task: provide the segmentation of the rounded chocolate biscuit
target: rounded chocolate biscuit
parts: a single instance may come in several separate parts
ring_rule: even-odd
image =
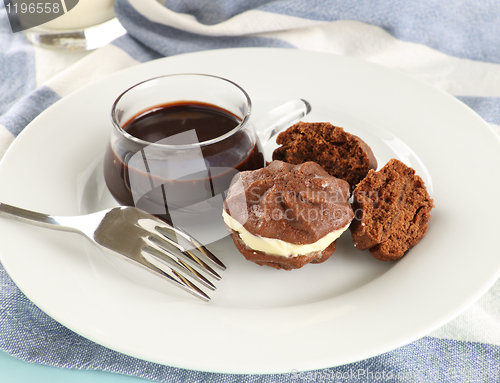
[[[329,233],[345,228],[351,221],[354,215],[348,200],[350,194],[349,183],[331,176],[320,166],[312,161],[298,165],[293,165],[279,161],[273,161],[266,168],[242,172],[235,176],[228,191],[228,195],[224,202],[224,210],[228,214],[254,236],[280,240],[291,244],[304,245],[315,243]],[[287,257],[250,250],[246,244],[241,243],[241,238],[231,230],[234,241],[237,247],[248,259],[258,263],[286,269],[298,268],[309,262],[320,262],[330,256],[335,249],[335,245],[331,245],[323,251],[304,255],[295,255]]]
[[[413,169],[396,159],[391,159],[379,172],[370,171],[366,178],[358,184],[353,193],[353,201],[352,206],[356,216],[351,223],[350,229],[354,244],[360,251],[368,249],[375,258],[386,261],[391,260],[398,260],[426,234],[430,217],[430,212],[434,205],[422,179],[417,175]]]
[[[370,147],[358,137],[344,131],[341,127],[335,126],[327,122],[299,122],[278,135],[276,141],[279,147],[275,149],[272,156],[273,160],[278,160],[293,164],[298,164],[310,161],[314,161],[323,167],[330,175],[347,181],[350,185],[352,190],[367,174],[369,170],[377,168],[377,161]]]

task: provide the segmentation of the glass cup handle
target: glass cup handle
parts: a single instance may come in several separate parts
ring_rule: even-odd
[[[299,120],[301,118],[307,115],[311,110],[311,106],[309,102],[303,99],[294,99],[268,112],[264,117],[253,123],[260,141],[264,145],[273,137],[280,133],[283,129],[288,127]]]

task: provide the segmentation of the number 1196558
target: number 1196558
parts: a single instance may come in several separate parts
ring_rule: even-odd
[[[9,3],[6,4],[6,9],[8,13],[14,12],[15,13],[48,14],[53,13],[58,14],[60,11],[60,4],[56,2],[52,3],[14,3],[11,8],[11,4]]]

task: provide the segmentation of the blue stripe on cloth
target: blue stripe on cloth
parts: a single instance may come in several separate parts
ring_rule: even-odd
[[[37,116],[51,105],[60,99],[60,96],[48,87],[42,86],[21,99],[5,114],[0,117],[0,125],[2,125],[15,136],[16,136]]]
[[[207,25],[214,25],[226,20],[246,11],[254,9],[259,9],[271,2],[268,0],[249,0],[245,1],[225,0],[168,0],[168,9],[178,13],[185,13],[194,16],[198,22]],[[280,8],[287,5],[280,2]]]
[[[268,3],[261,10],[319,20],[356,20],[384,28],[395,37],[402,40],[423,44],[447,54],[463,58],[500,63],[500,2],[493,0],[476,1],[464,0],[455,0],[452,7],[446,1],[438,0],[415,1],[399,0],[384,1],[360,0],[345,2],[340,2],[336,0],[282,0]]]
[[[23,96],[34,89],[36,85],[36,80],[34,50],[32,45],[28,43],[23,33],[19,33],[13,34],[10,28],[7,13],[1,9],[6,7],[0,1],[0,69],[0,116],[6,112],[11,106]]]
[[[139,61],[147,61],[152,54],[152,51],[156,52],[161,56],[168,56],[185,53],[204,50],[237,47],[270,47],[293,48],[293,45],[281,40],[261,37],[241,36],[226,36],[218,37],[197,35],[183,31],[167,26],[152,22],[142,16],[125,0],[116,2],[115,8],[115,12],[120,22],[124,27],[132,38],[121,38],[113,43],[127,52],[130,56]],[[145,50],[141,43],[149,48]]]
[[[457,96],[458,99],[467,105],[475,111],[486,121],[500,126],[500,97],[484,97],[462,96]]]
[[[415,1],[399,0],[383,1],[361,0],[346,1],[330,0],[260,0],[245,1],[224,0],[169,0],[167,4],[169,9],[195,16],[199,22],[211,25],[225,20],[237,14],[250,9],[256,9],[269,12],[323,21],[356,20],[381,27],[398,39],[423,44],[440,51],[458,57],[491,62],[500,63],[500,2],[495,0],[474,1],[468,0],[455,0],[452,7],[446,1],[438,0]],[[118,0],[119,6],[127,0]]]
[[[238,375],[210,373],[181,369],[152,363],[124,355],[106,348],[80,336],[60,324],[36,307],[17,287],[0,264],[0,288],[3,292],[0,298],[0,348],[13,356],[29,362],[55,365],[59,367],[106,371],[132,375],[161,382],[176,382],[235,383],[240,382],[271,383],[353,382],[433,382],[452,383],[475,382],[500,382],[500,346],[488,344],[425,337],[393,351],[358,362],[336,367],[307,372],[292,371],[282,374],[250,375]]]
[[[130,33],[128,33],[111,42],[112,44],[119,48],[136,60],[140,62],[145,62],[163,57],[163,56],[156,52],[148,48],[140,43],[132,37],[131,37]]]

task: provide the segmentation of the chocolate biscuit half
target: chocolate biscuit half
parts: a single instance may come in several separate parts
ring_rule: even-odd
[[[272,156],[273,160],[278,160],[293,164],[298,164],[310,161],[314,161],[323,167],[330,175],[347,181],[351,185],[351,190],[367,175],[369,170],[377,168],[377,161],[371,149],[365,142],[355,135],[345,132],[343,128],[331,124],[327,122],[299,122],[278,135],[276,141],[279,147],[275,149]]]
[[[430,217],[430,212],[434,205],[422,179],[415,174],[415,170],[396,159],[392,159],[378,172],[372,170],[354,189],[352,206],[356,216],[351,223],[350,228],[353,241],[357,249],[362,250],[369,249],[370,253],[377,259],[387,261],[400,259],[409,249],[417,244],[426,234]]]

